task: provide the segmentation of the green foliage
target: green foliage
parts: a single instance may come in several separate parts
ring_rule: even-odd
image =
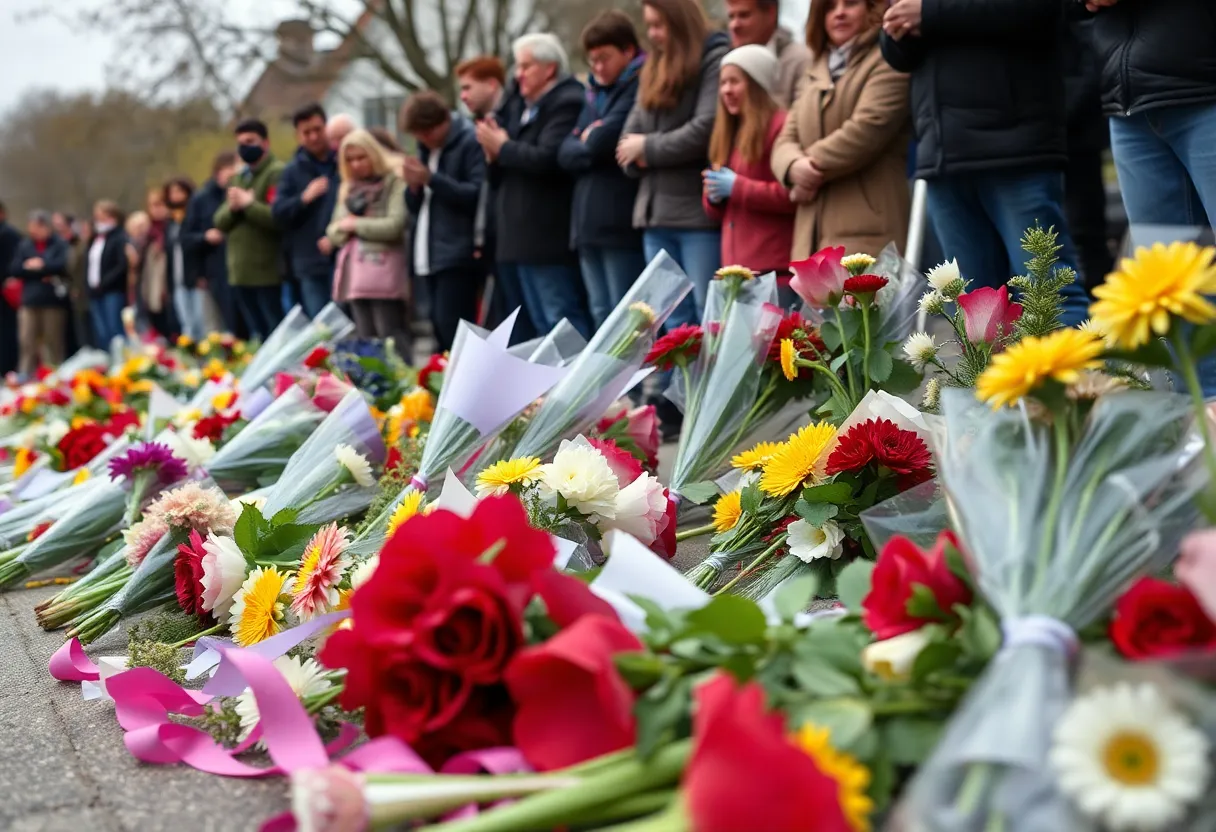
[[[203,628],[196,617],[175,610],[155,613],[140,620],[131,626],[128,633],[129,645],[139,642],[159,642],[167,644],[179,643],[198,633]]]
[[[267,520],[259,508],[246,504],[234,528],[234,540],[248,562],[264,566],[272,565],[289,566],[298,563],[308,542],[321,526],[313,524],[299,524],[295,522],[297,512],[293,509],[285,509]]]
[[[1023,313],[1015,328],[1017,339],[1033,336],[1040,337],[1061,328],[1063,299],[1061,293],[1064,288],[1075,282],[1077,273],[1069,267],[1056,267],[1059,252],[1058,235],[1052,226],[1046,230],[1037,224],[1025,233],[1021,246],[1031,257],[1027,264],[1028,275],[1013,277],[1008,284],[1020,293],[1019,300],[1023,307]]]
[[[179,685],[185,684],[185,672],[181,665],[182,654],[180,649],[168,643],[149,641],[140,641],[130,640],[128,647],[129,657],[128,668],[147,667],[158,671]]]
[[[241,737],[240,717],[235,710],[236,698],[223,698],[218,701],[220,706],[208,708],[204,716],[198,718],[195,722],[200,729],[210,734],[215,741],[226,747],[234,747],[239,744]]]

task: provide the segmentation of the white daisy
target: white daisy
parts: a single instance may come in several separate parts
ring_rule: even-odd
[[[1113,832],[1151,832],[1175,827],[1184,817],[1189,806],[1205,795],[1210,775],[1208,740],[1151,685],[1122,683],[1078,697],[1063,714],[1055,730],[1049,761],[1059,777],[1060,788],[1086,814]]]
[[[801,519],[791,524],[787,531],[788,536],[787,541],[792,555],[809,564],[819,559],[838,559],[843,551],[844,532],[836,523],[827,520],[820,529]]]
[[[962,289],[962,277],[956,258],[942,263],[930,270],[926,276],[929,284],[937,291],[947,296],[957,295]]]
[[[932,315],[942,314],[944,310],[945,299],[943,295],[935,290],[924,293],[919,302],[919,308],[927,314]]]
[[[358,485],[365,488],[374,486],[376,481],[373,475],[371,466],[365,457],[356,451],[351,445],[340,444],[334,447],[334,455],[338,462],[347,470]]]
[[[932,335],[924,332],[918,332],[909,336],[903,346],[903,350],[908,359],[920,370],[935,359],[939,348]]]
[[[331,688],[333,684],[326,676],[326,670],[312,658],[301,661],[297,656],[282,656],[274,660],[273,665],[282,675],[298,699],[320,694]],[[251,690],[247,689],[236,699],[235,710],[240,717],[241,737],[242,742],[253,731],[261,718],[256,700]]]

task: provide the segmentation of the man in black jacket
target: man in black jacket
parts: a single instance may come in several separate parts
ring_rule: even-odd
[[[485,159],[472,125],[460,115],[451,113],[441,96],[429,90],[412,95],[402,111],[402,129],[416,138],[420,156],[405,158],[404,173],[408,188],[405,199],[411,216],[412,261],[414,278],[425,281],[430,304],[430,316],[440,353],[451,350],[460,320],[476,321],[478,297],[484,276],[482,265],[475,256],[474,229],[479,198],[486,173]]]
[[[299,284],[302,305],[306,314],[314,318],[332,299],[334,248],[325,233],[333,215],[340,182],[337,154],[331,147],[326,132],[326,113],[319,104],[311,103],[292,115],[299,147],[293,158],[284,168],[272,206],[274,220],[284,231],[284,243],[290,271]]]
[[[0,376],[16,370],[18,361],[17,312],[5,299],[0,298]],[[21,234],[7,220],[7,212],[4,204],[0,202],[0,285],[12,276],[10,268],[21,240]]]
[[[1191,226],[1216,224],[1216,5],[1210,0],[1088,0],[1087,8],[1094,13],[1094,35],[1103,68],[1103,110],[1110,118],[1111,143],[1129,221],[1134,224]]]
[[[1037,223],[1054,227],[1059,235],[1060,265],[1076,268],[1077,260],[1063,211],[1066,152],[1066,118],[1062,63],[1065,6],[1057,0],[896,0],[884,17],[881,49],[891,67],[911,74],[912,111],[918,143],[916,176],[928,181],[928,210],[946,257],[955,259],[972,286],[1001,286],[1013,275],[1024,272],[1028,257],[1019,243],[1026,229]],[[1075,325],[1087,316],[1088,297],[1077,282],[1066,289],[1064,322]]]
[[[578,253],[593,324],[600,327],[646,266],[640,231],[633,227],[633,212],[638,186],[637,180],[625,175],[615,160],[615,148],[637,96],[639,75],[644,59],[633,23],[625,13],[614,9],[602,13],[588,24],[582,35],[583,47],[592,71],[587,99],[574,132],[563,141],[559,153],[559,164],[576,178],[573,199],[571,245]]]
[[[85,271],[84,282],[87,290],[89,312],[95,346],[107,350],[114,338],[123,335],[122,311],[128,301],[127,288],[129,265],[127,254],[128,239],[123,229],[123,216],[117,204],[109,200],[101,200],[93,208],[93,224],[94,234],[85,253]]]
[[[553,234],[553,230],[570,228],[573,182],[557,163],[560,146],[576,125],[584,104],[584,85],[569,75],[567,55],[559,40],[551,34],[527,34],[512,45],[516,61],[515,76],[520,96],[508,99],[499,123],[486,120],[477,125],[477,137],[491,164],[491,175],[497,182],[497,261],[517,267],[525,306],[536,328],[544,334],[565,317],[584,337],[590,337],[591,327],[578,265],[565,234]]]
[[[19,375],[30,378],[42,363],[51,368],[59,365],[63,359],[65,328],[67,317],[63,302],[69,292],[67,244],[54,234],[50,214],[37,210],[31,215],[28,226],[28,235],[18,246],[10,271],[22,281],[21,307],[18,311]]]
[[[228,281],[224,233],[214,226],[213,217],[226,200],[226,191],[237,165],[236,154],[230,151],[218,153],[213,162],[211,178],[201,186],[191,198],[181,233],[181,240],[190,260],[190,268],[197,272],[197,288],[208,290],[217,307],[226,331],[240,337],[246,334],[239,332],[241,322]]]

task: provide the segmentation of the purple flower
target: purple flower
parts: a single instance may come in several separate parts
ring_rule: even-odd
[[[132,483],[137,473],[154,472],[162,485],[168,485],[185,478],[188,474],[187,464],[175,456],[169,446],[159,443],[142,443],[133,447],[128,451],[110,461],[109,470],[112,481],[125,478]]]

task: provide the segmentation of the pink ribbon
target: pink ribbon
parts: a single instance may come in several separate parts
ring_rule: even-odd
[[[410,478],[410,484],[420,492],[425,494],[428,488],[428,479],[420,474],[416,474]]]
[[[100,671],[96,664],[89,659],[78,639],[73,638],[58,648],[49,661],[48,669],[53,678],[59,681],[79,682],[100,680]]]

